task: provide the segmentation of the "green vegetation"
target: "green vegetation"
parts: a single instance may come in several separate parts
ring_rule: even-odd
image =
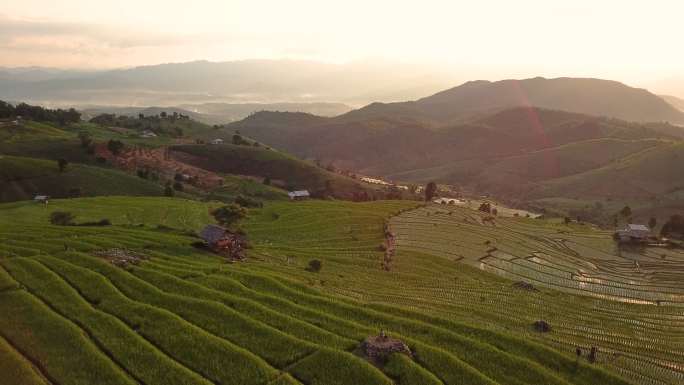
[[[10,156],[0,156],[0,202],[32,199],[36,195],[48,195],[55,198],[104,195],[162,195],[162,188],[159,184],[116,170],[80,164],[71,164],[60,174],[58,165],[54,161]]]
[[[227,264],[219,257],[194,248],[191,234],[212,221],[208,211],[217,205],[170,198],[115,197],[51,200],[51,210],[69,211],[81,220],[112,219],[113,227],[51,226],[46,219],[49,214],[40,204],[16,203],[0,205],[0,305],[12,316],[1,321],[3,333],[11,325],[25,325],[4,336],[27,363],[37,362],[53,382],[63,384],[111,383],[180,384],[522,384],[628,384],[602,367],[615,367],[602,352],[594,366],[548,346],[568,350],[550,338],[568,341],[558,318],[552,318],[554,337],[534,336],[520,314],[536,311],[531,298],[515,296],[509,282],[450,261],[400,249],[390,272],[379,269],[383,253],[377,250],[388,217],[391,223],[413,213],[414,202],[267,202],[263,208],[251,208],[242,225],[254,246],[246,262]],[[359,343],[382,330],[408,344],[415,357],[391,355],[384,365],[374,366],[360,356]],[[109,262],[107,253],[129,253],[146,257],[124,269]],[[585,298],[544,290],[536,294],[578,307],[586,303]],[[504,317],[493,300],[496,292],[511,295],[516,306]],[[453,289],[444,283],[473,282],[466,296],[441,296]],[[323,266],[315,276],[306,270],[310,260],[319,260]],[[78,352],[57,360],[43,361],[46,357],[73,349]],[[31,340],[20,334],[40,327],[41,332]]]
[[[219,173],[255,176],[270,178],[271,184],[290,190],[308,189],[312,194],[323,197],[328,195],[343,198],[351,198],[355,192],[368,190],[353,179],[332,173],[314,165],[277,151],[259,147],[225,144],[227,145],[187,145],[175,146],[171,148],[174,152],[179,153],[188,164]]]
[[[49,122],[61,125],[63,126],[80,121],[81,114],[72,108],[67,110],[59,109],[50,109],[38,106],[34,106],[23,103],[21,103],[15,106],[0,100],[0,118],[23,119],[29,119],[42,122]]]

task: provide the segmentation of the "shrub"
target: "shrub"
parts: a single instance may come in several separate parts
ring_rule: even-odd
[[[215,209],[211,213],[214,217],[218,223],[224,226],[229,226],[234,223],[243,218],[247,215],[247,210],[243,207],[237,204],[233,203],[232,204]]]
[[[248,208],[253,207],[258,208],[263,207],[263,203],[260,201],[253,198],[247,197],[242,195],[238,195],[234,200],[235,203],[243,207],[247,207]]]
[[[61,158],[57,160],[59,171],[60,173],[63,172],[64,172],[68,164],[68,162],[66,159],[62,158]]]
[[[322,263],[321,261],[317,259],[312,259],[314,260],[310,260],[308,264],[307,270],[311,272],[319,272],[322,268]]]
[[[167,184],[164,191],[164,195],[169,197],[173,197],[175,194],[174,190],[170,184]]]
[[[184,188],[182,183],[180,182],[175,182],[173,185],[173,189],[177,191],[183,191]]]
[[[50,223],[54,225],[58,225],[63,226],[72,225],[75,218],[75,216],[69,212],[55,211],[50,214]]]
[[[92,222],[85,222],[77,224],[77,226],[111,226],[112,224],[110,220],[105,218],[106,219],[101,219],[100,221]]]
[[[123,142],[116,140],[109,140],[107,147],[110,152],[115,155],[119,155],[125,146]]]

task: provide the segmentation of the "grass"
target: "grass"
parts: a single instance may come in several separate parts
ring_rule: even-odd
[[[37,369],[33,367],[31,363],[10,345],[4,338],[0,337],[0,373],[2,373],[7,385],[47,385],[46,380]]]
[[[98,345],[105,352],[140,383],[191,384],[207,385],[211,383],[163,354],[151,344],[120,320],[115,317],[96,309],[56,274],[52,272],[37,261],[23,258],[15,258],[3,262],[3,266],[11,272],[13,276],[33,293],[57,312],[81,327]]]
[[[69,164],[64,172],[60,172],[56,161],[8,156],[1,156],[0,161],[0,202],[6,202],[31,199],[36,195],[48,195],[54,198],[62,198],[72,196],[73,190],[77,189],[79,195],[84,196],[117,195],[158,196],[164,195],[162,185],[117,170],[80,164]]]
[[[136,383],[113,362],[75,325],[51,310],[50,308],[25,291],[12,291],[0,294],[0,309],[3,315],[0,320],[3,337],[15,345],[21,347],[22,352],[60,384],[92,384],[94,379],[99,384],[123,385]]]
[[[245,262],[227,264],[218,256],[193,248],[193,233],[211,220],[207,212],[214,204],[167,198],[101,197],[51,201],[49,209],[23,202],[0,205],[0,311],[11,315],[0,320],[2,337],[29,363],[36,363],[53,383],[84,384],[88,383],[201,384],[527,384],[677,384],[675,372],[656,369],[661,362],[679,362],[678,309],[663,305],[659,314],[646,307],[541,288],[539,292],[523,293],[508,280],[479,270],[464,258],[457,263],[449,256],[456,253],[478,257],[483,240],[495,237],[505,252],[527,252],[530,247],[557,248],[555,243],[541,239],[544,230],[566,229],[577,243],[603,251],[603,234],[580,227],[567,229],[558,223],[543,224],[522,218],[506,218],[495,229],[473,222],[463,229],[447,226],[451,217],[460,227],[465,219],[478,217],[478,213],[420,215],[434,207],[415,209],[416,202],[385,202],[356,203],[330,201],[267,202],[264,208],[250,210],[249,218],[241,224],[253,245]],[[383,365],[375,366],[361,356],[358,347],[365,338],[382,330],[408,344],[415,358],[394,355]],[[115,225],[101,228],[51,226],[46,217],[52,209],[72,212],[84,220],[109,218]],[[92,253],[113,247],[130,249],[147,255],[149,259],[123,270]],[[388,219],[400,242],[390,272],[379,268],[384,253],[378,249]],[[448,234],[465,230],[450,255],[444,252],[416,218]],[[573,357],[575,346],[589,347],[592,343],[600,347],[599,362],[593,365]],[[553,329],[548,335],[537,335],[529,325],[543,310]],[[426,236],[419,244],[408,244],[399,222]],[[316,273],[305,270],[310,259],[320,259],[323,268]],[[84,359],[78,377],[64,379]],[[539,237],[525,242],[526,233]],[[43,363],[54,354],[62,358]],[[625,345],[629,338],[641,345]],[[613,350],[622,354],[613,360]],[[174,229],[158,228],[159,223]]]
[[[268,150],[264,147],[226,144],[224,145],[182,145],[170,147],[174,152],[189,155],[188,163],[218,173],[266,177],[270,178],[274,184],[287,189],[307,189],[314,193],[324,193],[330,183],[333,196],[351,198],[354,192],[369,190],[353,179],[336,174],[310,163],[272,149]]]

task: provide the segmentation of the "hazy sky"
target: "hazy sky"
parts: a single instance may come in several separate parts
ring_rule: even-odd
[[[341,62],[372,59],[437,64],[463,73],[465,78],[497,78],[531,76],[591,76],[611,78],[637,85],[660,83],[665,88],[684,76],[684,0],[580,0],[564,1],[544,0],[412,1],[390,0],[243,0],[119,0],[110,2],[98,0],[0,0],[0,66],[43,66],[92,68],[117,67],[204,59],[217,61],[250,58],[294,58]]]

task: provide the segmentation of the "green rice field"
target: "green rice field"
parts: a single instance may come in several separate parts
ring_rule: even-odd
[[[100,197],[51,201],[47,207],[27,201],[0,205],[0,340],[0,376],[3,384],[204,384],[300,384],[304,385],[421,384],[676,384],[682,382],[682,307],[666,301],[656,305],[613,300],[539,283],[538,292],[514,288],[512,279],[481,269],[477,262],[468,263],[454,244],[448,253],[435,246],[414,244],[409,235],[416,218],[447,227],[435,219],[479,214],[463,211],[456,214],[436,214],[440,206],[420,207],[413,201],[385,201],[358,203],[331,201],[267,202],[263,208],[252,209],[241,225],[251,244],[246,262],[232,263],[192,246],[195,233],[211,220],[208,211],[217,204],[168,198]],[[359,354],[360,342],[382,331],[407,343],[414,357],[392,354],[384,365],[374,365]],[[556,229],[558,224],[510,218],[506,229],[475,224],[467,236],[473,238],[487,232],[514,248],[518,238],[508,235],[513,227],[539,233],[538,227]],[[50,211],[72,211],[79,221],[110,219],[112,227],[52,226],[47,221]],[[138,264],[120,268],[99,256],[111,249],[129,250],[147,257]],[[385,224],[397,234],[397,252],[388,271],[381,268]],[[541,335],[530,326],[537,319],[547,320],[553,329]],[[590,346],[598,347],[597,363],[590,364],[586,358]],[[305,269],[313,258],[323,262],[319,273]],[[574,240],[583,246],[590,237],[578,235]],[[568,228],[567,232],[589,233],[594,230]],[[596,245],[606,235],[596,232]],[[581,347],[582,357],[575,357],[575,347]]]

